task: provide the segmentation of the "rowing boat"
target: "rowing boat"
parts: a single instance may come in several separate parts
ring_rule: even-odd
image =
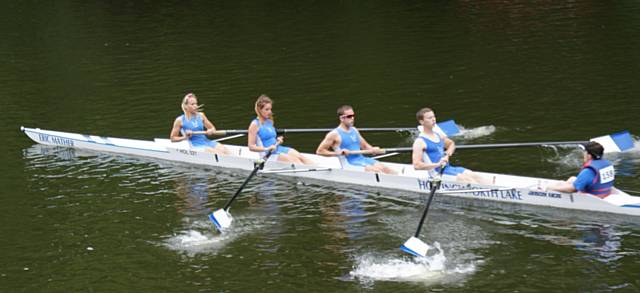
[[[557,180],[482,172],[475,172],[491,181],[490,185],[473,184],[457,182],[455,177],[443,175],[439,194],[485,201],[492,201],[570,209],[640,216],[640,197],[630,195],[621,190],[614,188],[613,193],[604,199],[582,193],[568,193],[548,191],[546,187],[561,182]],[[214,154],[191,148],[187,141],[174,143],[167,139],[156,139],[152,141],[97,136],[21,127],[22,131],[35,142],[46,145],[58,146],[135,156],[140,156],[185,163],[232,169],[253,170],[255,162],[260,159],[260,154],[250,151],[247,147],[225,144],[231,155]],[[279,162],[275,156],[269,159],[260,173],[294,177],[301,181],[310,181],[328,184],[341,183],[420,193],[428,193],[432,182],[429,171],[414,170],[411,164],[384,163],[397,171],[399,175],[365,172],[362,168],[346,165],[340,157],[324,157],[313,154],[304,154],[318,164],[310,166]]]

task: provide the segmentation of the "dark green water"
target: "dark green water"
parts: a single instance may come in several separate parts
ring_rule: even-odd
[[[334,127],[336,107],[344,103],[354,105],[360,127],[406,127],[415,125],[415,112],[426,105],[435,109],[440,120],[453,119],[470,131],[459,143],[559,140],[581,140],[626,129],[637,136],[640,87],[640,4],[632,1],[580,1],[538,1],[327,2],[319,1],[277,2],[147,1],[106,3],[19,1],[3,3],[0,12],[0,94],[2,153],[0,191],[0,292],[213,292],[282,291],[343,292],[378,291],[401,292],[640,292],[640,220],[612,215],[487,204],[443,198],[436,200],[422,239],[440,244],[447,259],[441,262],[418,263],[402,254],[397,247],[413,233],[422,209],[414,194],[357,188],[352,186],[315,186],[269,177],[259,177],[232,209],[236,220],[233,233],[220,237],[207,221],[206,214],[229,199],[246,174],[178,164],[37,146],[18,130],[21,125],[62,131],[142,139],[167,137],[184,93],[194,91],[218,129],[246,128],[253,116],[253,101],[260,92],[273,97],[278,127]],[[582,155],[576,150],[547,148],[457,152],[455,163],[472,169],[562,179],[576,173]],[[618,170],[617,185],[626,190],[640,190],[640,152],[611,156]],[[308,134],[287,136],[287,144],[307,153],[314,151],[322,136]],[[385,147],[410,145],[410,135],[367,134],[368,141]],[[391,161],[408,162],[408,156],[397,156]]]

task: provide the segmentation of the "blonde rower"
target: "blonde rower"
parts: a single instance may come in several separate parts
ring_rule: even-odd
[[[171,142],[177,142],[187,140],[189,141],[192,148],[200,149],[204,149],[205,151],[220,154],[228,154],[228,150],[221,144],[213,140],[209,140],[206,135],[213,135],[216,129],[214,125],[209,121],[204,113],[199,111],[201,106],[202,105],[198,105],[197,97],[192,93],[189,93],[184,96],[181,105],[184,114],[175,119],[170,135]],[[198,132],[206,130],[206,134],[193,134],[193,132]]]

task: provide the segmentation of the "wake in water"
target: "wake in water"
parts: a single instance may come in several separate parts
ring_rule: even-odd
[[[555,155],[551,156],[545,157],[545,161],[558,165],[559,171],[562,173],[572,173],[583,165],[583,151],[581,148],[574,146],[548,146],[547,148],[553,151]],[[619,153],[611,153],[605,154],[604,158],[612,162],[616,169],[616,175],[629,176],[635,176],[637,167],[640,166],[640,139],[636,136],[632,136],[634,142],[634,146],[632,149]]]
[[[377,281],[412,282],[428,284],[443,283],[454,279],[458,279],[463,275],[471,273],[475,271],[475,264],[447,264],[447,259],[443,250],[437,241],[429,249],[429,255],[426,257],[419,257],[415,258],[411,257],[394,258],[389,256],[377,256],[369,254],[356,257],[356,264],[353,270],[348,274],[353,278],[357,279],[364,284],[370,284]]]
[[[461,132],[451,138],[459,142],[462,141],[473,140],[478,138],[492,135],[496,131],[496,127],[492,125],[475,127],[473,128],[466,128],[462,125],[458,125]],[[418,137],[420,133],[416,130],[417,131],[412,132],[410,136],[406,138],[406,143],[411,144]]]
[[[459,137],[463,140],[470,140],[478,138],[492,135],[496,130],[496,127],[492,125],[475,127],[476,128],[468,128],[468,129],[463,126],[459,125],[460,130],[460,134],[456,135],[456,137]]]

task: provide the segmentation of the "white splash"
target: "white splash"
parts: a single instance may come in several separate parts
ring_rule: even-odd
[[[440,282],[449,275],[454,274],[463,274],[475,271],[475,265],[470,265],[456,266],[452,269],[447,269],[447,259],[443,251],[440,246],[436,241],[430,249],[429,256],[416,258],[412,257],[394,258],[383,256],[364,255],[357,258],[357,263],[354,268],[349,274],[364,283],[375,281],[417,282],[422,283],[433,283]]]
[[[190,255],[194,255],[198,253],[205,253],[216,252],[238,236],[234,233],[217,233],[212,231],[211,233],[205,233],[195,230],[187,230],[174,235],[164,241],[164,246],[172,250],[182,251]]]
[[[460,129],[460,133],[456,136],[466,140],[475,139],[481,137],[488,136],[492,134],[496,131],[496,127],[492,125],[475,127],[473,128],[468,128],[468,129],[460,125],[459,127]]]

